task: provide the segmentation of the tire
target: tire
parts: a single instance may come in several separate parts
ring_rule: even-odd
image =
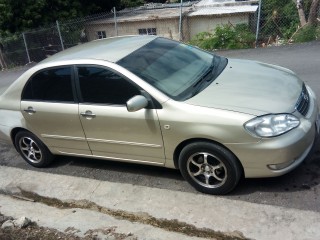
[[[237,158],[228,150],[216,144],[205,142],[195,142],[184,147],[179,156],[179,168],[181,173],[185,179],[187,181],[197,190],[204,193],[218,195],[226,194],[234,189],[240,180],[242,173],[242,168]]]
[[[31,165],[39,168],[48,166],[52,161],[54,157],[52,154],[40,139],[33,134],[29,132],[25,131],[21,131],[16,134],[15,139],[15,144],[16,148],[19,153],[24,159],[27,162]]]

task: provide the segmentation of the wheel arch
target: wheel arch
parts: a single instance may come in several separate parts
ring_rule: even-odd
[[[10,133],[13,144],[17,151],[26,162],[35,167],[44,167],[50,164],[54,158],[54,156],[46,145],[42,141],[39,137],[30,131],[21,127],[17,127],[12,129]],[[25,142],[25,139],[28,139],[27,142]],[[23,143],[24,147],[20,144]]]
[[[22,131],[26,131],[31,133],[30,131],[24,128],[20,127],[15,127],[17,128],[13,128],[11,131],[10,135],[12,143],[15,148],[17,148],[17,146],[15,144],[15,138],[18,132]]]
[[[173,155],[174,165],[176,169],[179,169],[179,157],[181,152],[184,147],[192,143],[199,142],[203,142],[212,143],[220,146],[226,149],[231,153],[232,153],[237,160],[242,171],[242,175],[244,176],[244,170],[243,166],[241,162],[235,154],[228,148],[222,144],[216,141],[210,139],[202,138],[191,138],[193,139],[189,139],[185,140],[182,142],[176,147]]]

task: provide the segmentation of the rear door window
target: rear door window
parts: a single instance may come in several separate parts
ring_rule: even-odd
[[[43,70],[37,73],[30,78],[25,87],[22,96],[22,100],[37,101],[62,102],[74,102],[74,97],[72,85],[72,67],[60,67],[58,68],[54,68]]]

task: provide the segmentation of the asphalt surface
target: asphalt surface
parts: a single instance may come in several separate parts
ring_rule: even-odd
[[[147,186],[155,188],[166,189],[182,192],[189,192],[200,195],[185,181],[177,170],[108,161],[58,156],[55,161],[50,167],[43,169],[36,169],[25,163],[12,146],[0,144],[0,165],[57,174],[76,176],[112,182],[127,183],[142,186]],[[320,212],[320,153],[318,150],[307,163],[306,161],[294,171],[281,177],[265,179],[246,179],[242,180],[237,188],[230,194],[222,198],[293,208]],[[256,60],[279,65],[289,68],[297,73],[305,82],[311,86],[318,96],[318,103],[320,103],[320,41],[308,43],[259,49],[255,49],[231,51],[220,51],[219,54],[228,57]],[[5,84],[20,75],[27,68],[22,68],[9,71],[0,72],[0,85]]]

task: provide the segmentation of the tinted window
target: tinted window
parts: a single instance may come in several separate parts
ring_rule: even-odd
[[[214,56],[213,55],[191,46],[164,38],[157,38],[117,62],[120,65],[129,70],[155,87],[170,97],[177,100],[185,100],[190,94],[190,90],[212,66]]]
[[[81,91],[83,101],[88,103],[111,104],[124,105],[130,98],[136,95],[140,95],[140,92],[137,87],[136,87],[122,77],[109,70],[101,68],[95,67],[78,67],[78,72]]]
[[[30,79],[27,84],[24,90],[22,98],[24,100],[54,101],[63,102],[69,102],[74,101],[72,89],[71,76],[71,68],[69,67],[50,69],[39,72]]]

